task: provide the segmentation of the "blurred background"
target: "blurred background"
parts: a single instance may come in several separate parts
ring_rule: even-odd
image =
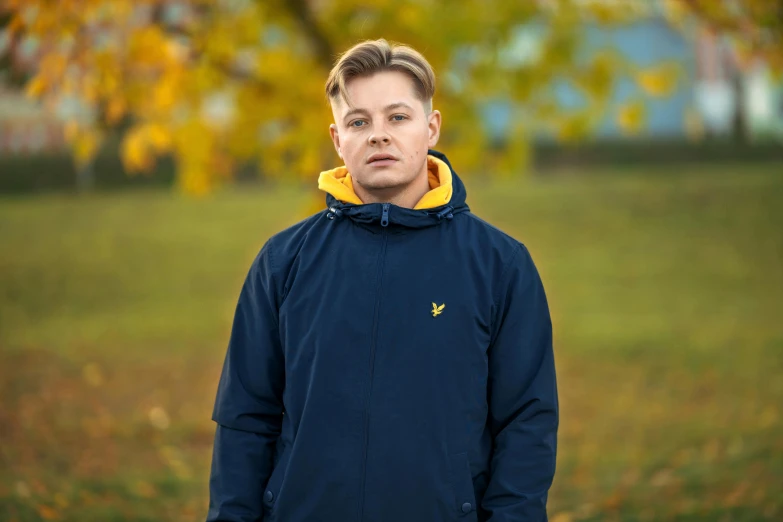
[[[783,8],[781,0],[469,0],[449,3],[444,0],[5,0],[0,6],[0,521],[187,521],[205,518],[213,426],[210,415],[239,288],[253,257],[270,235],[324,207],[315,185],[320,170],[338,165],[327,131],[332,118],[322,88],[335,56],[362,39],[383,37],[415,46],[431,61],[439,78],[435,104],[445,117],[440,146],[466,181],[472,210],[527,244],[544,279],[553,316],[562,411],[558,469],[549,504],[551,521],[604,520],[783,520]]]

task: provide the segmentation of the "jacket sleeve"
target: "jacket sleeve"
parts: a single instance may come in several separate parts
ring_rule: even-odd
[[[554,478],[559,417],[552,339],[552,325],[542,282],[527,249],[520,245],[505,272],[495,305],[492,343],[489,350],[489,425],[494,439],[489,481],[481,507],[490,522],[539,522],[547,520],[546,507],[548,491]]]
[[[263,519],[262,495],[272,470],[275,447],[281,430],[283,409],[284,369],[283,354],[278,331],[278,296],[282,293],[275,282],[271,249],[268,242],[256,258],[243,285],[236,309],[232,330],[219,384],[212,418],[217,424],[209,485],[210,498],[207,522],[256,522]]]

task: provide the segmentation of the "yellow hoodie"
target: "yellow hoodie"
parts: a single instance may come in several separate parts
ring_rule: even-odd
[[[413,208],[416,210],[436,208],[445,205],[452,199],[452,175],[447,163],[429,154],[427,160],[428,170],[428,178],[430,189]],[[343,202],[358,205],[364,204],[354,192],[352,178],[345,165],[321,173],[318,182],[319,189],[330,194],[335,198]]]

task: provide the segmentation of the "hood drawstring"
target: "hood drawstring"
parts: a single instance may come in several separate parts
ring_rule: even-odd
[[[450,206],[446,206],[444,209],[434,215],[439,221],[443,219],[444,217],[450,221],[453,217],[453,208]]]
[[[336,218],[340,218],[343,216],[343,212],[341,209],[334,207],[329,207],[329,211],[327,214],[327,218],[331,220],[333,220]]]

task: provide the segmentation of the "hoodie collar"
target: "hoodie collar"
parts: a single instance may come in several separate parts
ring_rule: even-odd
[[[326,216],[332,220],[348,216],[355,223],[369,225],[379,224],[385,226],[392,224],[408,228],[422,228],[450,221],[456,214],[469,211],[466,201],[466,191],[464,185],[451,166],[445,155],[433,150],[428,150],[428,158],[430,191],[425,194],[413,209],[409,209],[386,203],[378,203],[364,204],[354,192],[352,179],[345,166],[320,173],[319,182],[319,189],[325,191],[328,210]]]
[[[451,200],[453,192],[452,177],[452,171],[447,163],[434,155],[428,154],[428,178],[430,189],[418,202],[413,208],[417,210],[422,210],[440,207],[447,204]],[[354,190],[352,177],[344,165],[321,173],[318,182],[319,189],[329,194],[339,201],[344,203],[356,205],[364,205]]]

